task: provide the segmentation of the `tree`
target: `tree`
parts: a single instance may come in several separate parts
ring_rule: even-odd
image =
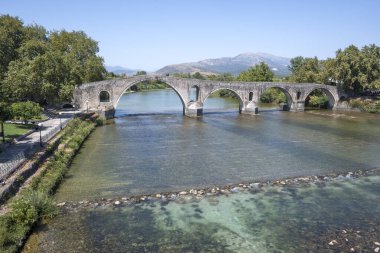
[[[368,46],[364,46],[361,51],[362,56],[361,59],[361,69],[360,82],[365,90],[367,88],[377,87],[379,86],[380,78],[380,47],[379,47],[374,44],[372,44]]]
[[[39,118],[41,115],[41,108],[38,103],[30,102],[32,101],[29,101],[25,102],[13,103],[10,108],[11,117],[17,120],[22,120],[24,121],[36,118]]]
[[[320,62],[317,57],[311,58],[304,58],[300,56],[299,56],[290,60],[290,64],[289,69],[292,73],[291,77],[290,75],[290,80],[294,82],[301,83],[305,82],[308,83],[312,83],[319,82],[320,80],[320,68],[321,70]]]
[[[343,50],[339,49],[336,53],[335,64],[335,73],[334,78],[341,87],[345,90],[351,92],[356,93],[362,90],[362,87],[360,81],[361,60],[362,58],[360,50],[354,45],[350,45],[350,46]]]
[[[192,76],[192,78],[203,80],[206,78],[199,72],[195,72]]]
[[[238,81],[254,82],[258,81],[269,82],[273,81],[273,79],[274,75],[267,64],[263,62],[261,62],[261,63],[249,68],[248,70],[241,72],[237,78]]]
[[[234,80],[234,78],[231,73],[222,73],[224,74],[216,75],[211,75],[207,76],[207,79],[218,81],[230,82]]]
[[[18,55],[17,49],[21,46],[24,36],[24,32],[23,23],[20,19],[12,17],[8,15],[0,16],[0,83],[4,76],[4,74],[8,70],[8,66],[10,62],[17,59]]]
[[[142,70],[140,71],[136,71],[138,72],[134,75],[137,76],[142,75],[146,75],[147,73],[147,72]]]
[[[3,81],[2,92],[9,102],[24,101],[33,101],[42,104],[53,104],[63,101],[71,101],[74,87],[83,83],[103,80],[105,76],[106,71],[103,65],[103,59],[96,55],[99,49],[96,42],[91,39],[83,32],[53,32],[48,38],[45,28],[38,26],[25,27],[25,40],[17,50],[18,58],[10,62],[7,72]]]

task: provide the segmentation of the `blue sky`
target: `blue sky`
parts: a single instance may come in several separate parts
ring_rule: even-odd
[[[8,14],[19,17],[27,24],[37,23],[44,26],[49,30],[82,30],[99,43],[100,54],[105,60],[106,65],[120,65],[125,67],[152,71],[169,64],[179,63],[226,56],[233,56],[245,52],[264,52],[287,57],[303,56],[307,57],[316,56],[322,59],[334,56],[336,50],[352,44],[360,47],[373,43],[380,45],[380,1],[376,0],[303,0],[263,0],[259,1],[229,0],[139,0],[134,1],[110,0],[106,1],[94,0],[0,0],[0,14]]]

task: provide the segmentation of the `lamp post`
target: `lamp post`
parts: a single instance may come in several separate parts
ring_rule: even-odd
[[[4,123],[5,122],[1,121],[1,132],[2,138],[4,143],[5,142],[5,138],[4,127]]]
[[[42,135],[41,130],[42,132],[42,125],[43,127],[42,123],[38,123],[38,127],[40,132],[40,146],[42,147],[43,146],[42,139]]]
[[[60,126],[61,131],[62,129],[62,122],[61,115],[62,117],[62,112],[59,112]]]

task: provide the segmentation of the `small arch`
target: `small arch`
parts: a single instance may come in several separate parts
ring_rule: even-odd
[[[253,92],[249,92],[249,101],[252,101],[253,97]]]
[[[302,91],[298,91],[297,94],[297,100],[299,100],[301,96],[302,93],[300,92]]]
[[[99,101],[102,103],[110,102],[110,95],[108,91],[101,91],[99,95]]]
[[[336,102],[336,100],[334,96],[329,90],[325,88],[321,88],[317,87],[309,92],[306,96],[305,99],[305,106],[311,106],[320,108],[331,109],[333,108]],[[314,95],[319,97],[319,99],[312,97],[310,97]]]
[[[200,89],[197,85],[195,85],[191,87],[189,94],[189,101],[191,102],[198,101],[199,97],[199,93]]]
[[[62,105],[62,109],[72,109],[75,107],[70,103],[66,103]]]

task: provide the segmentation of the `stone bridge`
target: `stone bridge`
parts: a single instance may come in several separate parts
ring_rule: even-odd
[[[187,116],[199,116],[203,114],[203,106],[205,101],[211,93],[221,89],[226,89],[232,91],[237,95],[239,102],[239,113],[257,114],[259,110],[258,106],[259,98],[264,91],[270,88],[277,88],[283,91],[287,98],[287,105],[283,109],[297,112],[304,111],[306,99],[311,92],[318,89],[322,90],[329,97],[329,106],[332,110],[338,105],[340,98],[343,94],[334,86],[309,83],[258,82],[228,82],[180,78],[156,75],[146,75],[144,76],[137,76],[120,79],[115,79],[85,84],[78,87],[74,90],[74,102],[75,107],[85,111],[95,111],[99,112],[107,118],[112,118],[118,103],[121,97],[126,90],[134,85],[147,80],[158,80],[163,82],[172,87],[181,100],[183,107],[183,114]]]

